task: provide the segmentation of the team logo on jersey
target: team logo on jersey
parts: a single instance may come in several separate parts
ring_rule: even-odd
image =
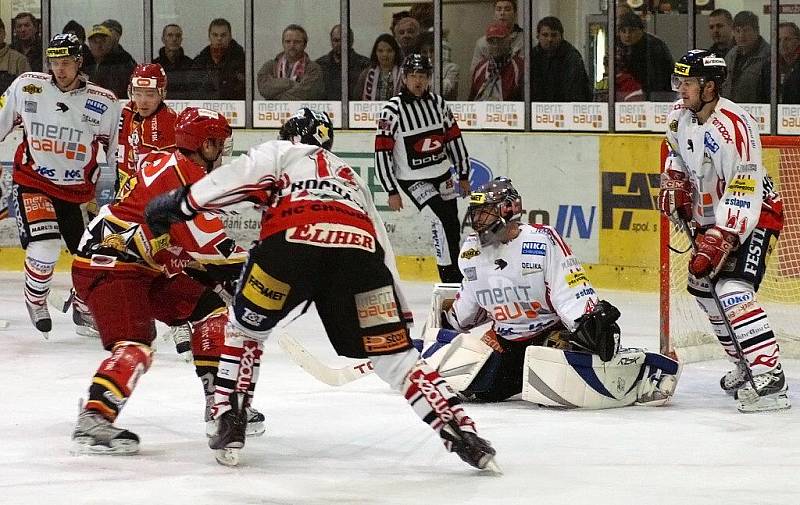
[[[436,165],[446,159],[447,156],[444,150],[444,137],[441,130],[431,130],[414,135],[410,135],[404,138],[404,143],[407,155],[408,166],[413,170],[425,168],[431,166]]]
[[[672,120],[669,124],[669,128],[671,132],[677,133],[678,129],[678,121],[676,120]]]
[[[506,261],[502,259],[496,259],[494,263],[496,266],[495,270],[501,270],[505,268],[508,265]]]
[[[100,125],[100,121],[86,114],[82,114],[81,118],[81,122],[88,123],[94,126],[98,126]]]
[[[691,139],[687,139],[687,146],[688,150],[694,152],[694,147],[693,142]]]
[[[580,284],[588,283],[588,279],[586,276],[584,271],[580,270],[576,272],[571,272],[566,275],[565,280],[570,288],[572,288]]]
[[[729,190],[733,192],[737,192],[745,194],[754,194],[756,186],[756,181],[752,179],[747,176],[737,176],[731,183],[728,187]]]
[[[465,279],[469,281],[476,281],[477,279],[477,268],[475,267],[466,267],[463,272],[464,274]]]
[[[357,293],[354,297],[358,315],[359,325],[362,329],[391,323],[395,323],[400,321],[396,302],[392,286],[385,286],[373,290],[361,293]]]
[[[481,254],[482,253],[478,250],[473,248],[470,248],[461,253],[460,257],[467,260],[471,259]]]
[[[38,94],[42,93],[42,87],[33,84],[29,84],[23,87],[22,86],[22,91],[29,94]]]
[[[107,111],[108,107],[107,105],[100,101],[92,99],[87,99],[85,104],[85,108],[89,110],[97,113],[102,115]]]
[[[24,112],[29,113],[37,113],[38,103],[36,103],[38,102],[25,100],[24,103]]]
[[[704,145],[711,153],[715,153],[719,150],[719,146],[717,142],[713,138],[710,132],[706,132],[704,138]]]
[[[547,247],[544,243],[534,242],[523,242],[521,252],[523,254],[530,255],[545,256]]]
[[[65,103],[61,102],[56,102],[56,111],[65,112],[66,112],[70,109],[69,108]]]

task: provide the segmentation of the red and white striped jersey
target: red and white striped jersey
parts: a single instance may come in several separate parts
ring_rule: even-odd
[[[675,103],[667,119],[668,127],[666,137],[669,149],[664,169],[686,173],[693,186],[693,219],[702,227],[715,225],[738,235],[740,243],[744,242],[758,224],[769,229],[780,230],[782,226],[782,204],[764,167],[758,126],[754,118],[744,109],[728,99],[720,98],[714,110],[705,123],[700,124],[695,113],[684,107],[680,100]]]
[[[519,236],[507,243],[482,246],[476,233],[469,235],[462,246],[459,257],[459,267],[464,277],[461,288],[457,294],[452,310],[448,312],[448,320],[456,330],[465,331],[491,320],[497,335],[510,340],[522,340],[534,337],[544,332],[564,327],[571,331],[575,329],[574,321],[594,308],[598,298],[580,262],[557,231],[550,226],[521,224]]]
[[[69,202],[82,203],[94,199],[96,182],[100,174],[97,158],[101,146],[105,151],[106,158],[113,167],[117,149],[117,130],[120,114],[118,101],[112,92],[89,82],[82,82],[79,88],[64,93],[58,88],[49,74],[30,71],[19,76],[0,98],[0,138],[5,138],[18,123],[24,127],[24,136],[15,154],[13,179],[16,183],[38,189],[47,194]]]

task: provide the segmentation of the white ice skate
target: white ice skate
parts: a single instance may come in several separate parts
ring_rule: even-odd
[[[73,443],[71,452],[75,454],[116,455],[129,455],[137,453],[139,449],[139,439],[137,435],[127,430],[115,427],[112,423],[100,414],[87,409],[79,415],[77,424],[72,436]]]
[[[31,321],[38,331],[40,331],[45,339],[49,339],[49,333],[52,329],[52,321],[46,301],[42,301],[41,303],[34,303],[27,300],[25,302]]]
[[[780,365],[775,370],[752,377],[756,387],[755,390],[751,384],[747,383],[740,389],[736,392],[737,406],[739,411],[745,413],[770,411],[787,409],[791,407],[791,403],[788,397],[787,392],[788,388],[786,384],[785,377]]]

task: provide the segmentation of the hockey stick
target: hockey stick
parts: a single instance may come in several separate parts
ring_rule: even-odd
[[[748,381],[758,396],[762,395],[756,386],[752,372],[743,351],[741,344],[736,337],[731,323],[726,315],[722,304],[716,291],[716,280],[712,280],[709,275],[701,279],[708,283],[711,288],[711,294],[717,308],[722,317],[724,323],[738,356],[738,359],[744,363],[745,374]],[[682,229],[689,239],[693,252],[697,253],[697,245],[695,241],[695,235],[689,227],[686,222],[681,219],[679,223]]]
[[[373,373],[372,361],[368,360],[361,360],[341,368],[330,367],[321,362],[295,339],[285,333],[279,336],[278,341],[279,345],[294,363],[318,380],[331,386],[340,386],[362,378]]]

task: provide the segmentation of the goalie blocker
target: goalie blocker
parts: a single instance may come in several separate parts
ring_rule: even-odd
[[[644,349],[618,349],[619,329],[615,322],[620,312],[609,303],[602,300],[592,312],[580,318],[576,332],[552,332],[542,345],[532,345],[532,341],[512,342],[496,338],[490,325],[479,326],[466,334],[440,327],[441,304],[457,292],[457,285],[438,284],[435,288],[424,343],[417,341],[417,345],[423,348],[422,355],[463,397],[481,401],[501,401],[522,392],[522,400],[545,406],[572,408],[605,409],[633,405],[659,406],[667,403],[674,392],[682,368],[678,362],[661,354],[648,352]]]

